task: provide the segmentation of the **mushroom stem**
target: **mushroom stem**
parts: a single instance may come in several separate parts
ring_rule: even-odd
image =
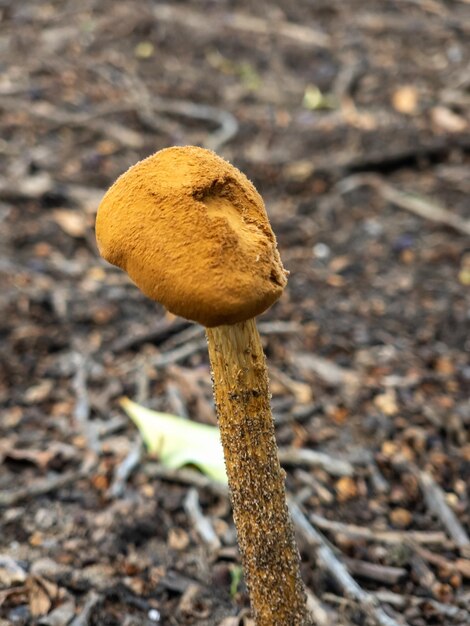
[[[235,521],[246,581],[257,626],[306,626],[310,623],[306,606],[306,596],[299,570],[300,557],[295,542],[293,528],[287,508],[285,492],[285,474],[279,463],[270,400],[266,363],[259,335],[254,318],[243,322],[206,329],[212,372],[214,393]]]

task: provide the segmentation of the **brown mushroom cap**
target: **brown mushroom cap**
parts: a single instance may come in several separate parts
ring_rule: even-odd
[[[125,270],[145,295],[162,304],[171,312],[210,327],[244,321],[261,313],[280,297],[287,280],[262,199],[250,181],[235,167],[211,151],[197,147],[188,146],[164,149],[136,164],[120,177],[108,191],[99,206],[96,223],[96,234],[100,253],[109,262]]]

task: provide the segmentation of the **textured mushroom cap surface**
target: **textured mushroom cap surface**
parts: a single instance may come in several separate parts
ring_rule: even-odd
[[[164,149],[136,164],[120,177],[108,191],[99,206],[96,223],[96,236],[101,255],[109,262],[125,270],[145,295],[162,304],[171,312],[209,327],[240,322],[260,314],[279,298],[287,282],[286,276],[262,199],[250,181],[235,167],[209,150],[188,146]]]

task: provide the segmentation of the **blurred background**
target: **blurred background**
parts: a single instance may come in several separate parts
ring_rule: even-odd
[[[470,6],[468,0],[299,1],[185,0],[172,2],[92,0],[72,1],[0,0],[0,624],[101,624],[251,624],[227,495],[203,478],[165,470],[142,450],[138,433],[118,405],[123,394],[149,407],[205,423],[216,424],[203,328],[172,317],[137,291],[125,274],[99,260],[94,237],[94,219],[101,196],[116,177],[141,158],[170,145],[196,144],[213,149],[244,171],[262,193],[290,279],[284,297],[258,320],[269,364],[278,440],[287,472],[287,488],[363,589],[382,602],[387,616],[412,626],[470,623],[470,561],[469,557],[470,405],[470,172]],[[315,547],[301,543],[304,580],[314,595],[318,623],[364,624],[367,616],[317,560]],[[213,530],[209,541],[200,530],[201,515]]]

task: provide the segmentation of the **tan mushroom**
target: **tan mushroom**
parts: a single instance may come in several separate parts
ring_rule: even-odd
[[[303,626],[309,623],[305,593],[299,571],[299,556],[286,503],[283,471],[279,464],[270,404],[266,364],[254,317],[262,313],[280,297],[287,281],[262,199],[250,181],[237,169],[211,151],[191,146],[165,149],[138,163],[121,176],[106,194],[98,210],[96,232],[100,252],[105,259],[125,270],[144,294],[162,304],[171,312],[200,323],[206,327],[217,411],[239,544],[253,611],[258,626]]]

